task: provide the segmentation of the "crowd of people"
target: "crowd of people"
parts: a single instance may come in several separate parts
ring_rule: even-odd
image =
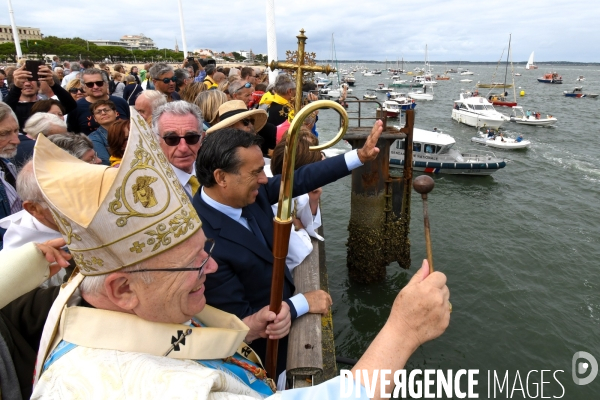
[[[272,83],[259,67],[223,68],[202,60],[186,59],[179,69],[164,63],[146,64],[143,69],[83,61],[76,63],[61,62],[56,56],[51,66],[40,65],[36,81],[24,63],[0,71],[0,268],[6,278],[0,282],[0,392],[3,399],[38,398],[83,398],[88,392],[99,398],[210,397],[217,392],[225,398],[278,398],[286,387],[287,336],[294,321],[307,313],[326,314],[333,301],[323,289],[297,294],[291,272],[313,249],[313,239],[319,240],[321,188],[378,157],[376,143],[384,128],[377,121],[363,147],[329,159],[308,147],[318,144],[317,112],[305,119],[299,133],[294,182],[294,207],[280,313],[269,311],[274,245],[273,217],[276,213],[288,128],[298,110],[293,107],[297,89],[303,91],[310,102],[310,83],[300,89],[289,75],[281,72]],[[388,321],[354,369],[401,369],[416,347],[442,334],[450,321],[449,293],[443,273],[428,273],[426,262],[395,300]],[[338,398],[340,377],[313,388],[284,391],[289,398]],[[276,376],[267,377],[261,362],[265,358],[268,339],[279,339]]]

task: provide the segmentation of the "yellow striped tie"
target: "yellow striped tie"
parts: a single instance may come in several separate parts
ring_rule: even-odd
[[[200,186],[200,184],[196,176],[192,175],[189,180],[188,182],[190,185],[192,193],[192,196],[194,196],[198,190]]]

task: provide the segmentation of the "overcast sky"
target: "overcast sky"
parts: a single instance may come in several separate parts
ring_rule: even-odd
[[[442,1],[340,0],[275,0],[276,27],[279,59],[285,58],[285,50],[297,48],[295,36],[302,27],[308,36],[307,51],[316,51],[318,59],[331,59],[331,33],[335,34],[337,60],[395,60],[402,57],[406,60],[423,60],[426,43],[430,61],[497,61],[508,44],[508,34],[512,33],[513,61],[526,61],[532,51],[536,53],[536,62],[561,61],[600,62],[600,40],[598,20],[600,5],[597,0],[562,1],[548,0],[502,1],[446,0]],[[41,28],[43,35],[118,40],[122,35],[143,33],[154,40],[158,47],[174,48],[175,40],[182,46],[177,0],[105,0],[99,1],[63,0],[51,2],[44,0],[12,0],[17,25]],[[224,0],[218,1],[182,0],[188,50],[207,48],[217,51],[251,50],[256,53],[267,53],[265,0]],[[8,12],[0,12],[0,24],[10,24]]]

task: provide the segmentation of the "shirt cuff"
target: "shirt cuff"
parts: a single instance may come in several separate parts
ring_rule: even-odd
[[[308,302],[303,294],[298,294],[288,299],[291,301],[295,308],[297,313],[297,318],[309,312],[309,306]]]
[[[347,167],[349,171],[351,171],[363,165],[358,156],[357,150],[352,150],[352,151],[345,153],[344,156]]]

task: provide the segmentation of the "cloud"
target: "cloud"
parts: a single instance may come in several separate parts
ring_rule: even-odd
[[[302,27],[308,36],[307,51],[316,52],[319,59],[331,59],[331,36],[334,32],[337,59],[394,60],[402,57],[406,60],[423,61],[426,43],[430,61],[497,61],[506,47],[511,32],[513,60],[524,62],[535,49],[537,62],[562,60],[567,61],[600,62],[600,43],[585,39],[598,37],[598,28],[592,12],[598,6],[591,0],[578,0],[575,11],[565,17],[566,3],[554,0],[518,2],[489,1],[481,2],[458,0],[415,2],[355,0],[300,1],[296,0],[280,1],[275,0],[276,24],[279,58],[283,58],[286,49],[296,49],[296,36]],[[153,39],[159,48],[173,48],[176,38],[181,50],[182,44],[177,2],[124,0],[105,0],[99,3],[69,0],[51,3],[44,0],[12,1],[17,25],[39,27],[44,35],[90,39],[119,39],[122,35],[143,33]],[[207,2],[182,0],[188,49],[209,48],[218,51],[252,50],[256,53],[266,53],[266,4],[264,0]],[[9,24],[8,13],[0,13],[0,24]]]

